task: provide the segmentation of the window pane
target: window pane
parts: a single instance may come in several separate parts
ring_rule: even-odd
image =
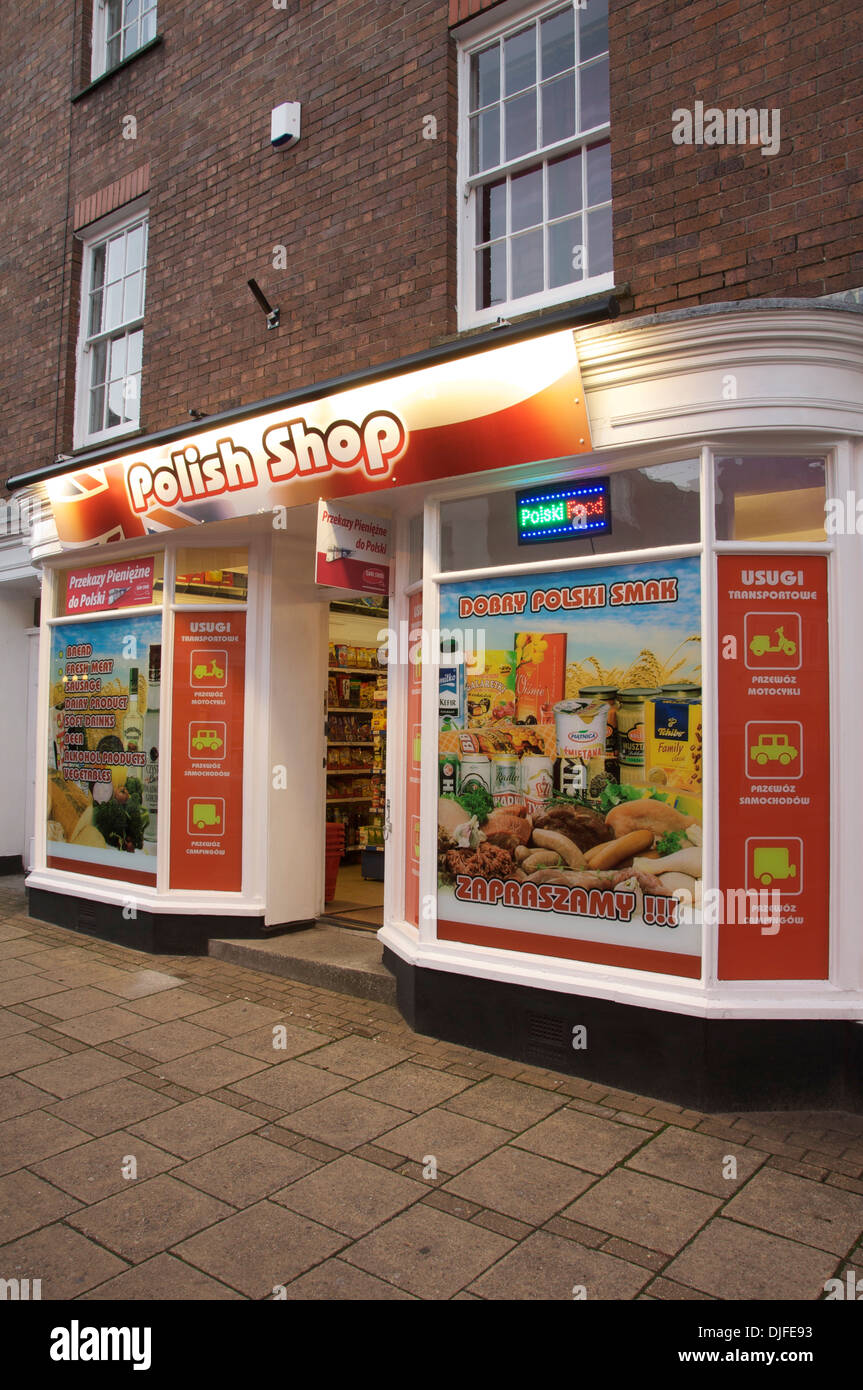
[[[611,176],[610,141],[605,141],[599,144],[590,146],[587,151],[587,201],[590,206],[611,200]]]
[[[122,22],[122,0],[106,0],[106,33],[110,37],[117,33],[121,26]]]
[[[548,163],[548,217],[553,219],[578,210],[582,207],[581,166],[581,151],[572,154]]]
[[[549,230],[549,286],[555,288],[581,280],[585,275],[584,267],[585,263],[581,215],[550,225]]]
[[[178,551],[175,587],[175,600],[179,603],[223,602],[228,601],[246,602],[248,589],[248,551],[246,547],[191,547]]]
[[[504,40],[504,62],[505,94],[510,95],[532,85],[536,80],[536,32],[535,25],[531,25]]]
[[[122,322],[123,300],[123,282],[119,281],[109,285],[105,293],[105,304],[103,325],[104,329],[108,330],[117,326]]]
[[[605,207],[588,213],[588,273],[591,277],[608,273],[612,271],[612,240],[611,207]]]
[[[91,391],[88,429],[91,434],[98,432],[103,428],[103,421],[104,399],[105,390],[104,386],[100,386]]]
[[[96,289],[102,286],[104,282],[105,272],[106,249],[104,244],[96,247],[93,252],[92,261],[92,269],[91,288]]]
[[[127,336],[127,359],[126,370],[128,375],[140,375],[142,362],[142,350],[143,334],[140,329]]]
[[[123,276],[125,257],[125,237],[121,235],[110,240],[107,245],[107,269],[106,278],[108,282],[119,280]]]
[[[725,457],[716,459],[716,533],[718,539],[742,541],[820,541],[826,539],[824,526],[826,485],[825,461],[819,458],[772,457]]]
[[[123,323],[140,317],[142,310],[143,274],[139,272],[127,277],[124,283]]]
[[[500,100],[500,49],[497,43],[470,58],[470,108],[472,111]]]
[[[506,180],[501,181],[483,186],[479,191],[477,201],[478,218],[477,237],[478,244],[506,235]]]
[[[579,60],[583,62],[608,50],[608,11],[607,0],[589,0],[588,4],[578,12],[579,26]]]
[[[549,17],[541,22],[541,58],[542,78],[548,78],[573,67],[575,61],[574,38],[574,15],[570,8]]]
[[[581,113],[580,129],[585,130],[607,123],[609,119],[609,80],[608,59],[587,67],[580,69]]]
[[[490,168],[496,167],[500,162],[500,122],[499,107],[494,107],[471,120],[471,172],[475,173]]]
[[[573,135],[575,131],[575,81],[574,74],[568,74],[545,85],[542,89],[542,145],[548,145]]]
[[[507,298],[506,283],[506,242],[500,241],[478,252],[476,258],[477,288],[476,307],[480,309],[504,302]]]
[[[536,149],[536,91],[532,90],[505,103],[506,139],[506,159],[513,159],[530,152]]]
[[[101,332],[102,324],[102,292],[100,290],[91,295],[90,300],[90,307],[88,331],[88,336],[92,336]]]
[[[699,459],[694,459],[610,474],[612,533],[541,545],[542,558],[547,560],[698,542],[700,531],[699,490]],[[440,503],[441,569],[447,571],[525,562],[525,551],[517,543],[515,490],[506,490],[446,501]],[[575,457],[570,464],[570,476],[578,477],[584,461]],[[561,462],[560,477],[566,477],[567,463]]]
[[[131,229],[126,238],[126,246],[125,269],[127,274],[140,269],[143,263],[144,239],[144,225],[142,224]]]
[[[102,384],[106,379],[107,356],[107,343],[101,342],[93,347],[90,356],[90,386],[96,386]]]
[[[543,234],[541,228],[513,238],[511,242],[512,268],[512,298],[518,298],[537,293],[543,289]]]
[[[519,231],[542,222],[542,169],[537,169],[512,178],[511,185],[511,231]]]

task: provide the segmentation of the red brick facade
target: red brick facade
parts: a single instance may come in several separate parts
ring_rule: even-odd
[[[91,0],[33,0],[11,8],[4,19],[0,236],[6,266],[0,293],[0,388],[4,427],[0,475],[46,464],[71,448],[81,251],[75,230],[147,190],[151,218],[141,424],[148,431],[183,423],[190,405],[211,414],[438,343],[456,334],[456,42],[448,26],[492,7],[483,0],[423,0],[391,7],[374,0],[316,0],[315,5],[159,0],[159,42],[88,91]],[[632,286],[624,312],[637,313],[751,296],[819,295],[863,284],[862,58],[854,9],[844,0],[689,0],[611,0],[614,279]],[[781,151],[766,158],[757,147],[685,147],[671,143],[672,110],[698,101],[721,107],[779,107]],[[302,139],[294,149],[273,150],[269,141],[270,108],[288,99],[302,102]],[[245,284],[252,275],[281,312],[281,329],[270,333]],[[428,115],[437,121],[436,139],[424,138]],[[287,269],[274,267],[282,246]]]

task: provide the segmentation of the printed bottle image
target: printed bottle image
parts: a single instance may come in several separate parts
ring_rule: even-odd
[[[161,655],[161,644],[152,644],[149,648],[147,690],[147,709],[157,711],[160,707]]]
[[[143,806],[150,816],[144,831],[144,840],[155,842],[157,838],[158,782],[158,759],[159,715],[157,711],[146,713],[144,720],[144,749],[147,759],[142,771],[143,797]]]
[[[123,744],[127,751],[140,751],[143,735],[142,721],[138,706],[139,684],[139,673],[138,668],[131,668],[129,674],[129,688],[128,707],[123,722]]]

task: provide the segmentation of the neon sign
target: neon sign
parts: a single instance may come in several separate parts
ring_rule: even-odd
[[[610,480],[606,478],[594,478],[581,483],[570,482],[542,487],[520,492],[516,495],[516,519],[519,545],[542,542],[557,542],[578,536],[587,536],[610,533],[612,529],[610,502]]]

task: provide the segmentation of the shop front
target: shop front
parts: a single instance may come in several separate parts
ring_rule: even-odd
[[[21,475],[17,486],[48,490],[53,520],[34,539],[43,578],[36,862],[27,882],[33,915],[150,950],[200,952],[210,940],[313,924],[326,913],[326,824],[340,823],[353,850],[381,850],[383,881],[376,925],[404,1016],[420,1031],[691,1105],[861,1105],[863,938],[854,879],[861,827],[855,775],[863,750],[854,693],[862,676],[856,600],[863,574],[855,505],[861,491],[860,315],[794,305],[547,332],[297,397],[48,476]],[[333,543],[332,525],[360,518],[354,546]],[[330,580],[321,575],[321,511],[329,517]],[[386,588],[353,632],[368,587]]]

